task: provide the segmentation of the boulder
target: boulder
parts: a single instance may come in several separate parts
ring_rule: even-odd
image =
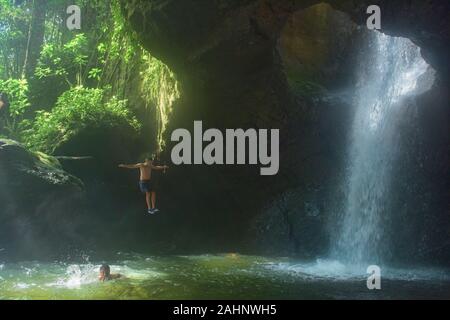
[[[0,144],[0,244],[1,254],[16,257],[22,256],[31,259],[44,256],[53,255],[69,245],[82,241],[79,231],[80,225],[80,216],[84,213],[83,202],[84,197],[82,181],[64,171],[56,158],[37,152],[31,152],[15,141],[1,139]]]

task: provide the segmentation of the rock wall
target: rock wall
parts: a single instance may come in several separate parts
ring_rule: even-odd
[[[84,197],[83,186],[80,180],[64,171],[55,158],[39,153],[32,153],[14,141],[0,139],[0,255],[11,258],[25,257],[29,259],[46,256],[53,256],[64,251],[68,246],[84,244],[82,217],[85,212],[83,204]]]
[[[435,68],[441,89],[446,87],[448,76],[447,56],[449,44],[447,12],[450,4],[440,1],[327,1],[337,12],[325,6],[310,8],[320,1],[249,0],[245,1],[175,0],[123,1],[123,11],[144,47],[174,70],[181,84],[182,97],[175,106],[167,132],[182,127],[192,129],[193,120],[203,120],[204,127],[227,128],[277,128],[281,130],[280,173],[274,177],[260,177],[256,167],[201,167],[189,166],[173,168],[166,178],[161,199],[174,219],[173,225],[168,220],[164,226],[172,231],[171,236],[165,238],[180,248],[188,249],[206,247],[227,249],[236,248],[263,251],[267,253],[287,253],[307,256],[326,250],[325,228],[327,209],[330,205],[331,189],[335,190],[343,155],[342,148],[352,112],[346,95],[328,94],[339,84],[351,83],[352,48],[356,48],[363,37],[360,30],[364,28],[367,16],[365,9],[371,4],[378,4],[382,10],[382,32],[392,35],[408,37],[422,48],[423,57]],[[362,28],[349,24],[349,17]],[[314,21],[316,25],[308,25],[305,21]]]

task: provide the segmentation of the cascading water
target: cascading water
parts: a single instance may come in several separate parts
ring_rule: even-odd
[[[396,160],[401,149],[398,124],[407,108],[402,104],[403,98],[417,92],[420,82],[420,78],[428,69],[427,63],[422,59],[419,48],[407,39],[390,37],[375,31],[371,36],[369,50],[362,55],[358,72],[358,83],[354,98],[356,110],[352,128],[345,185],[345,197],[341,214],[338,218],[340,227],[336,229],[337,234],[332,251],[332,257],[349,264],[380,264],[389,254],[391,244],[389,228],[391,215],[396,214],[389,209],[392,192],[391,187],[392,178],[397,166],[402,166]]]

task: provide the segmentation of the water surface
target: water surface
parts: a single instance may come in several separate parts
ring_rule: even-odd
[[[87,259],[81,263],[56,261],[51,263],[46,262],[0,263],[0,299],[178,299],[386,299],[390,298],[403,299],[450,299],[450,271],[441,269],[398,269],[382,268],[382,289],[378,291],[367,290],[365,269],[354,266],[350,268],[336,261],[320,260],[309,262],[301,262],[285,258],[271,258],[234,254],[156,257],[130,253],[119,253],[109,261],[96,261]],[[97,280],[99,266],[104,262],[109,263],[113,273],[122,273],[127,278],[103,283]]]

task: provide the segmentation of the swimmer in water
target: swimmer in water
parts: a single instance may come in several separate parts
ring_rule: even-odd
[[[110,271],[110,266],[105,264],[101,266],[99,272],[99,281],[103,281],[101,282],[112,280],[124,278],[124,276],[120,274],[111,274]]]

